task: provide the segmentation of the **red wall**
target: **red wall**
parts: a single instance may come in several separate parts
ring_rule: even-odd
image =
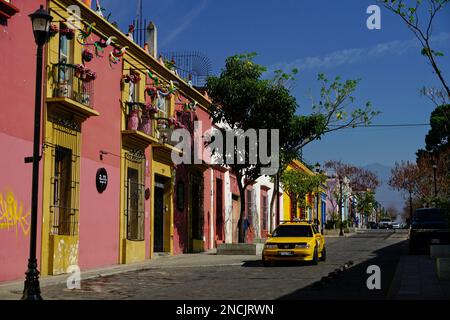
[[[21,11],[7,21],[7,26],[0,25],[0,107],[1,111],[0,120],[0,150],[2,150],[0,158],[0,192],[4,198],[0,206],[0,281],[12,280],[23,278],[27,267],[27,261],[29,253],[29,232],[25,235],[22,228],[29,228],[30,216],[26,216],[31,208],[31,186],[32,164],[24,164],[24,157],[31,156],[33,147],[34,109],[36,62],[36,48],[30,20],[28,15],[38,9],[40,4],[46,4],[41,0],[32,1],[22,0],[16,0],[13,4]],[[37,257],[40,257],[40,233],[41,209],[39,205],[38,212]],[[15,205],[17,205],[15,213],[22,211],[21,219],[14,221],[10,214]],[[7,223],[13,223],[8,228]],[[41,204],[41,196],[38,203]]]
[[[120,129],[121,119],[120,99],[121,95],[120,87],[121,71],[120,63],[111,68],[108,62],[106,51],[103,58],[94,57],[92,61],[86,63],[86,67],[97,73],[97,78],[94,83],[94,109],[99,112],[101,116],[88,118],[82,125],[81,171],[80,184],[79,259],[80,269],[84,269],[119,263],[119,237],[120,179],[120,149],[121,133]],[[97,170],[102,167],[106,168],[108,175],[108,187],[101,195],[96,189],[95,178]],[[103,160],[100,159],[100,150],[110,153],[103,155]],[[91,36],[92,42],[99,39],[95,36]]]

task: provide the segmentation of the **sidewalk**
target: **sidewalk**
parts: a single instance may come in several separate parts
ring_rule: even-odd
[[[409,299],[416,300],[446,299],[450,299],[450,281],[439,280],[437,276],[436,267],[436,260],[431,258],[427,255],[404,255],[406,256],[401,256],[388,294],[388,299],[401,300]]]
[[[124,265],[116,265],[95,269],[85,271],[81,270],[81,280],[84,280],[99,277],[103,277],[126,272],[153,269],[201,267],[241,265],[246,261],[253,260],[259,260],[261,256],[255,255],[240,255],[232,256],[216,255],[214,251],[201,253],[176,255],[173,256],[167,255],[162,256],[156,255],[150,260],[142,262]],[[0,283],[0,300],[17,300],[21,298],[25,278],[22,280],[4,283]],[[70,274],[63,274],[55,276],[47,276],[40,279],[40,286],[42,287],[59,284],[65,284]]]

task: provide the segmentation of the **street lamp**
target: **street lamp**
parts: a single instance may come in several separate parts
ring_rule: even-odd
[[[38,194],[39,164],[40,159],[39,150],[41,118],[42,91],[43,47],[49,38],[49,31],[50,23],[53,19],[44,8],[42,4],[39,9],[28,16],[31,18],[33,31],[36,44],[37,44],[36,77],[35,107],[34,130],[33,156],[32,159],[33,164],[32,179],[32,192],[31,215],[30,249],[28,263],[28,268],[26,274],[22,299],[25,300],[42,300],[40,293],[39,278],[39,272],[37,268],[36,250]]]
[[[433,163],[432,168],[433,168],[434,180],[434,189],[435,201],[437,198],[437,181],[436,177],[437,165],[436,163]]]
[[[340,193],[339,208],[340,226],[340,231],[339,236],[343,236],[344,235],[342,225],[342,205],[343,199],[342,190],[343,178],[341,177],[339,177]]]
[[[321,232],[323,233],[323,223],[320,224],[319,221],[320,221],[319,216],[319,193],[320,188],[317,188],[316,199],[316,219],[318,228],[320,227]],[[314,165],[316,174],[320,174],[320,170],[321,166],[320,163],[316,162],[315,167]]]

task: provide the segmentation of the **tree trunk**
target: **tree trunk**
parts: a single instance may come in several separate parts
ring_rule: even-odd
[[[275,200],[278,199],[277,194],[278,194],[277,187],[278,180],[277,179],[277,175],[275,175],[274,188],[274,190],[272,194],[270,205],[270,211],[269,218],[270,216],[269,223],[269,232],[272,232],[274,228],[273,223],[274,225],[273,219],[274,221],[274,212]]]
[[[245,243],[244,223],[245,205],[245,191],[244,187],[242,183],[242,178],[240,175],[236,175],[240,196],[240,214],[238,222],[238,242],[241,243]]]

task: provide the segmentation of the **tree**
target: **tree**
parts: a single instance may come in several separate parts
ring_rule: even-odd
[[[320,187],[326,180],[326,176],[322,174],[315,174],[311,175],[303,171],[292,169],[288,169],[281,174],[280,179],[284,192],[285,190],[294,203],[295,206],[304,210],[308,209],[308,204],[306,199],[307,195],[312,193],[317,192]]]
[[[296,99],[290,95],[289,91],[278,78],[270,80],[262,79],[262,74],[265,69],[252,61],[255,54],[245,54],[230,57],[226,59],[225,67],[219,77],[213,76],[208,78],[207,83],[208,93],[212,100],[210,107],[211,117],[215,124],[225,124],[224,132],[233,130],[237,136],[241,130],[241,136],[234,139],[242,138],[242,132],[254,129],[279,129],[279,145],[282,149],[288,142],[290,128],[286,124],[290,123],[297,107]],[[245,189],[261,175],[261,169],[270,166],[262,162],[258,155],[257,163],[249,163],[251,148],[248,142],[242,150],[235,142],[232,154],[226,154],[225,159],[231,158],[235,161],[227,161],[228,166],[236,177],[240,195],[240,213],[238,224],[239,242],[244,242],[244,233]],[[261,142],[260,132],[256,131],[257,142]],[[267,143],[272,144],[269,136]],[[239,163],[238,159],[244,160]]]
[[[450,148],[450,123],[448,119],[450,118],[450,105],[443,105],[438,107],[431,113],[430,120],[430,124],[431,128],[427,134],[425,138],[426,147],[426,151],[432,153],[437,153],[444,150]]]
[[[397,218],[398,214],[399,214],[397,209],[396,207],[391,205],[392,206],[389,206],[386,210],[387,216],[393,220],[395,220]]]
[[[347,164],[337,160],[330,160],[325,162],[324,166],[325,170],[330,169],[339,177],[347,177],[350,181],[350,186],[353,191],[365,191],[368,189],[375,190],[379,185],[379,180],[376,174],[372,171]]]
[[[323,73],[319,73],[317,78],[321,85],[317,99],[311,97],[313,114],[307,115],[295,115],[292,119],[289,126],[291,130],[288,131],[287,143],[281,151],[280,156],[280,167],[279,172],[283,172],[289,163],[294,159],[298,158],[302,148],[308,144],[321,139],[325,135],[342,129],[351,128],[362,125],[367,125],[381,112],[373,110],[370,101],[365,102],[362,106],[355,105],[355,99],[353,95],[361,79],[341,81],[339,76],[335,77],[334,80],[329,80]],[[270,207],[270,215],[273,216],[273,209],[276,197],[276,191],[272,196]],[[292,77],[284,75],[280,78],[292,80]],[[278,185],[277,176],[275,178],[275,185]],[[279,70],[277,74],[282,74]]]
[[[423,0],[408,1],[402,0],[378,0],[384,7],[401,18],[402,20],[413,33],[418,40],[421,46],[421,54],[426,57],[432,68],[442,85],[446,95],[438,94],[439,90],[431,90],[431,94],[427,94],[428,89],[422,92],[433,100],[440,97],[445,98],[441,103],[445,103],[445,100],[450,99],[450,88],[445,79],[440,68],[438,66],[438,58],[439,58],[445,55],[441,52],[435,51],[431,45],[431,40],[433,29],[433,23],[438,13],[443,10],[445,6],[449,4],[450,0],[427,0],[428,8],[424,8]]]
[[[363,213],[363,215],[367,217],[370,216],[375,208],[376,203],[375,196],[375,192],[371,191],[367,191],[365,192],[361,192],[356,194],[356,198],[357,202],[356,207],[358,211],[359,212]]]

